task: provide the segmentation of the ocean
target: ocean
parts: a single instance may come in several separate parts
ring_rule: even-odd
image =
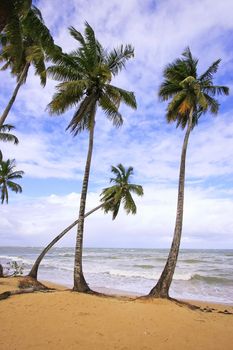
[[[168,249],[127,249],[105,248],[84,248],[83,265],[85,277],[90,287],[95,290],[106,291],[116,291],[124,293],[144,295],[148,293],[155,284],[160,275],[165,264],[168,253]],[[196,250],[184,249],[180,251],[177,267],[174,276],[170,291],[171,296],[177,298],[210,301],[229,304],[233,304],[233,250]],[[74,248],[63,248],[53,248],[45,257],[41,264],[39,271],[39,280],[46,280],[62,284],[72,288],[73,276]],[[38,247],[0,247],[0,263],[4,266],[11,261],[16,261],[24,266],[25,275],[29,270],[42,249]]]

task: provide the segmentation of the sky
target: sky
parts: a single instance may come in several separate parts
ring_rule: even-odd
[[[120,110],[124,118],[123,126],[117,130],[99,110],[97,114],[94,149],[87,202],[87,211],[98,205],[100,191],[109,185],[111,165],[122,163],[125,167],[134,166],[132,182],[144,186],[144,197],[135,199],[138,213],[134,216],[126,215],[123,210],[113,222],[111,216],[99,211],[86,219],[84,243],[85,247],[111,247],[170,248],[175,219],[180,156],[185,131],[177,129],[175,124],[167,124],[165,118],[166,104],[158,100],[158,90],[163,78],[162,74],[165,66],[181,55],[188,45],[194,56],[199,58],[198,69],[201,74],[217,58],[222,58],[214,83],[230,87],[230,96],[218,98],[221,106],[217,116],[213,117],[207,113],[192,132],[188,147],[182,248],[233,248],[233,101],[232,92],[233,70],[233,22],[232,18],[233,4],[231,0],[214,1],[208,0],[165,0],[161,1],[73,0],[39,0],[33,3],[41,10],[44,20],[54,37],[55,42],[67,53],[76,48],[77,44],[66,29],[71,25],[83,33],[85,20],[92,26],[100,43],[108,49],[131,43],[135,49],[135,57],[127,62],[126,67],[112,83],[135,93],[138,107],[135,111],[123,106]],[[50,116],[45,106],[51,101],[57,82],[49,79],[45,88],[41,87],[38,78],[31,69],[26,84],[22,86],[7,122],[16,126],[15,135],[21,140],[18,146],[0,143],[5,158],[16,158],[17,169],[26,172],[21,182],[23,194],[10,193],[9,204],[0,206],[0,246],[43,246],[78,217],[80,193],[88,143],[88,134],[84,133],[74,137],[65,130],[75,110],[71,110],[60,116]],[[7,70],[0,73],[0,109],[4,110],[16,83]],[[60,242],[59,246],[74,246],[76,233],[75,228]]]

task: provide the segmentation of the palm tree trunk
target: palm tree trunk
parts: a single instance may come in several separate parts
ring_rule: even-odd
[[[21,74],[18,82],[10,100],[2,115],[0,119],[0,128],[4,124],[9,112],[12,107],[13,104],[15,100],[20,87],[22,85],[23,81],[25,78],[27,74],[28,70],[30,66],[30,63],[26,63],[23,70]]]
[[[89,144],[87,157],[84,175],[81,195],[80,204],[79,215],[79,219],[77,231],[76,244],[75,252],[74,273],[74,283],[73,290],[80,292],[86,292],[91,291],[85,279],[83,274],[82,263],[83,237],[84,227],[84,219],[86,200],[89,178],[90,169],[92,156],[94,136],[95,118],[95,110],[93,113],[93,118],[91,122],[89,133]]]
[[[38,269],[42,260],[46,254],[60,239],[76,225],[78,224],[79,220],[75,220],[73,223],[66,228],[49,243],[43,250],[36,260],[33,266],[28,275],[29,276],[35,279],[37,279],[38,271]],[[84,215],[84,219],[85,218],[94,212],[101,208],[109,202],[113,200],[112,199],[110,200],[105,202],[96,207]]]
[[[182,149],[180,166],[179,183],[178,195],[177,206],[176,220],[174,234],[172,243],[167,261],[163,271],[157,283],[154,288],[150,291],[149,296],[164,298],[169,298],[169,291],[172,280],[176,266],[177,261],[179,252],[180,243],[182,232],[183,217],[184,195],[185,176],[185,172],[186,154],[189,136],[192,129],[193,113],[193,109],[190,110],[189,116],[189,120],[188,125],[185,136]]]

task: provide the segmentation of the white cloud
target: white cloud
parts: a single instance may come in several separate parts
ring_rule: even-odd
[[[122,209],[117,220],[112,221],[110,214],[106,215],[100,210],[86,219],[85,230],[85,246],[111,246],[156,247],[169,247],[173,232],[175,217],[177,189],[173,187],[148,185],[144,189],[146,195],[142,198],[135,198],[138,209],[137,216],[127,216]],[[45,245],[56,235],[77,218],[79,198],[79,194],[74,193],[63,196],[51,195],[47,197],[32,198],[22,197],[12,201],[11,205],[2,207],[3,220],[0,231],[2,245],[10,244],[12,236],[20,246],[26,241],[33,245]],[[198,187],[188,187],[185,200],[185,210],[183,234],[183,247],[192,248],[213,248],[218,240],[218,248],[228,248],[233,242],[232,234],[233,226],[233,221],[232,217],[233,203],[230,199],[223,198],[221,194],[211,189],[204,190]],[[86,212],[99,204],[99,197],[98,193],[91,192],[88,197]],[[61,240],[61,245],[71,245],[75,235],[74,229],[63,243]]]
[[[139,202],[140,211],[137,217],[132,218],[121,215],[117,222],[113,223],[101,214],[97,214],[89,223],[91,239],[88,244],[100,242],[104,245],[135,245],[143,245],[144,240],[163,246],[168,244],[173,227],[180,155],[184,133],[173,125],[166,125],[164,117],[165,105],[159,102],[156,95],[161,80],[163,66],[180,55],[188,44],[199,59],[200,69],[204,69],[220,56],[223,60],[216,78],[218,83],[232,85],[233,56],[231,47],[233,23],[232,18],[232,1],[226,0],[214,4],[209,0],[187,2],[183,0],[169,0],[160,2],[129,0],[124,2],[103,0],[87,2],[83,0],[66,2],[59,0],[50,1],[40,0],[38,5],[42,12],[46,23],[53,31],[56,42],[69,52],[75,47],[75,42],[68,33],[67,27],[72,25],[83,32],[85,19],[92,25],[104,46],[111,48],[123,43],[131,43],[135,48],[135,58],[129,62],[114,83],[127,89],[135,91],[138,102],[138,109],[135,113],[127,108],[121,108],[126,121],[120,130],[115,130],[99,111],[97,121],[90,187],[94,191],[108,182],[110,165],[115,165],[121,162],[126,166],[131,165],[135,167],[135,182],[144,184],[151,193]],[[206,116],[190,137],[187,159],[187,182],[188,186],[185,213],[184,244],[210,244],[208,235],[217,235],[218,231],[220,245],[224,240],[231,242],[232,227],[231,212],[233,203],[231,190],[233,169],[233,151],[232,96],[222,100],[223,106],[227,105],[215,120]],[[65,129],[72,115],[72,111],[67,112],[64,116],[50,117],[45,109],[54,92],[55,82],[49,80],[45,89],[41,88],[38,77],[34,76],[32,70],[25,85],[21,88],[8,122],[16,125],[20,143],[17,147],[7,144],[1,145],[4,154],[8,157],[17,159],[18,168],[25,170],[25,179],[24,190],[27,195],[27,179],[70,179],[81,180],[85,161],[87,146],[87,134],[73,138]],[[17,201],[7,207],[3,207],[2,236],[14,237],[12,241],[32,242],[35,237],[37,244],[42,244],[47,233],[52,228],[60,229],[56,218],[62,219],[61,227],[71,220],[77,211],[75,200],[69,193],[69,188],[65,197],[59,197],[60,189],[56,188],[58,196],[41,197],[32,199],[18,195]],[[5,105],[16,83],[7,72],[1,72],[0,92],[1,106]],[[110,240],[105,226],[115,230]],[[94,198],[97,202],[97,195],[93,193]]]

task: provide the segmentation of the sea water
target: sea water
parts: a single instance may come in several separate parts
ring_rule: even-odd
[[[148,294],[151,289],[156,283],[164,267],[168,253],[167,249],[138,249],[94,248],[85,248],[83,256],[83,268],[86,280],[91,288],[95,290],[114,291],[118,290],[127,293],[143,295]],[[233,304],[233,250],[192,250],[186,249],[180,251],[178,261],[170,291],[171,296],[177,298],[202,300]],[[73,276],[74,248],[63,248],[54,248],[49,251],[42,262],[39,271],[39,279],[46,280],[62,284],[72,288]],[[7,262],[15,261],[24,266],[24,273],[27,273],[42,249],[37,247],[0,247],[0,262],[3,266],[7,266]]]

